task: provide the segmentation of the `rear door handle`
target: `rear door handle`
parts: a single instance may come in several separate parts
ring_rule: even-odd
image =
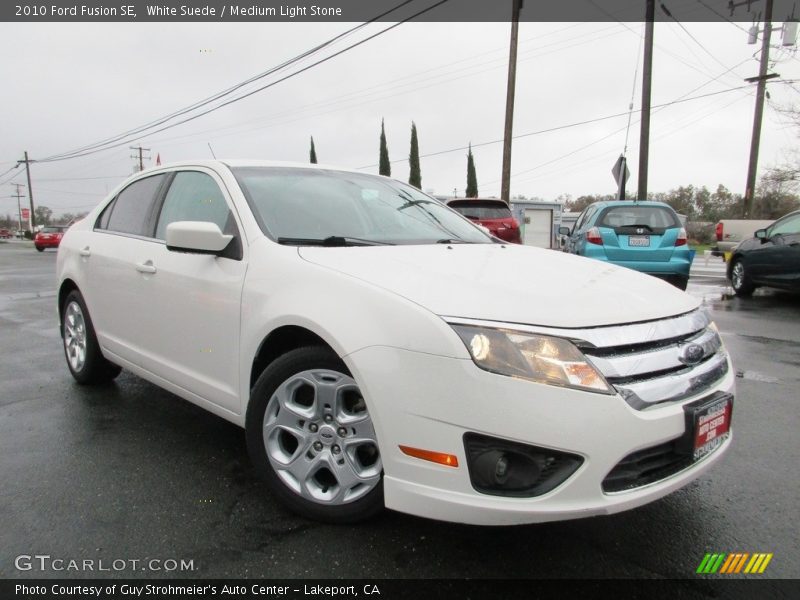
[[[141,263],[136,264],[136,270],[142,273],[151,274],[155,274],[157,271],[156,267],[155,267],[150,259],[147,262]]]
[[[79,251],[80,256],[85,257],[89,257],[91,254],[90,248],[88,245]]]

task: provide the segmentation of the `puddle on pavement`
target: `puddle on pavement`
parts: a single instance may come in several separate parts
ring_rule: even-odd
[[[775,384],[780,383],[780,380],[774,377],[761,373],[754,371],[742,371],[740,370],[736,372],[736,377],[747,380],[752,381]]]

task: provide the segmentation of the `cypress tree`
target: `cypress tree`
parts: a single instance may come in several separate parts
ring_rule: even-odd
[[[311,136],[310,145],[310,163],[315,164],[319,163],[318,162],[314,143],[313,136]]]
[[[381,124],[380,144],[379,167],[379,175],[391,176],[391,168],[389,160],[388,150],[385,133],[384,124],[383,118]]]
[[[478,198],[478,188],[476,172],[473,155],[471,149],[471,143],[469,146],[469,151],[467,157],[467,184],[465,197],[470,198]]]
[[[421,174],[419,158],[419,152],[417,130],[414,122],[412,120],[411,136],[409,162],[410,167],[409,184],[421,190]]]

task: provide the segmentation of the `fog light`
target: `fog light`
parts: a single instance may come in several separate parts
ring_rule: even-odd
[[[471,483],[476,490],[485,494],[524,497],[531,497],[541,495],[550,491],[559,485],[575,472],[582,463],[583,458],[571,454],[500,439],[473,433],[466,433],[464,440]]]

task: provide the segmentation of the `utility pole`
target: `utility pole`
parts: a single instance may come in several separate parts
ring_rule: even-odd
[[[764,19],[764,29],[762,43],[759,74],[757,78],[757,89],[749,163],[744,199],[743,214],[744,219],[750,218],[753,205],[762,122],[769,56],[769,52],[772,24],[773,0],[766,0]]]
[[[17,161],[18,165],[23,163],[25,164],[28,186],[28,193],[30,208],[30,220],[31,234],[35,229],[36,225],[34,209],[34,202],[32,190],[30,171],[30,162],[35,162],[29,159],[27,151],[24,151],[24,160]]]
[[[510,186],[513,121],[515,88],[518,36],[519,14],[522,7],[522,0],[512,0],[513,5],[512,12],[512,21],[510,45],[505,122],[505,130],[504,134],[501,194],[501,198],[510,204]]]
[[[640,135],[639,162],[638,184],[637,199],[642,200],[647,200],[649,148],[652,68],[655,0],[647,0],[643,68],[642,99]]]
[[[143,171],[144,169],[143,158],[144,160],[143,152],[148,152],[152,149],[147,148],[143,148],[140,144],[139,146],[128,147],[133,150],[138,150],[138,155],[133,155],[130,157],[138,161],[138,171]],[[149,155],[147,158],[150,159]]]
[[[20,188],[26,187],[23,184],[13,183],[11,185],[16,186],[16,192],[15,196],[18,202],[18,231],[22,231],[22,226],[21,205],[21,199],[22,195],[20,192]]]

